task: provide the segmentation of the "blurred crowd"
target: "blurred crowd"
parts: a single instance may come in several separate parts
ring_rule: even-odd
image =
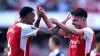
[[[64,12],[69,11],[74,8],[81,7],[85,9],[90,12],[96,12],[96,13],[100,12],[100,0],[0,0],[0,9],[1,11],[4,10],[2,11],[7,10],[19,10],[24,6],[29,6],[35,8],[36,7],[36,3],[39,3],[41,7],[42,6],[46,11],[53,11]]]

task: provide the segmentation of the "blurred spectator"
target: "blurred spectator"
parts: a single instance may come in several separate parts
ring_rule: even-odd
[[[100,13],[100,0],[95,0],[95,3]]]
[[[52,11],[65,12],[72,10],[71,9],[80,7],[85,9],[89,12],[96,12],[96,13],[100,12],[100,0],[0,0],[0,10],[19,10],[24,6],[29,6],[35,9],[36,7],[36,3],[39,3],[41,7],[42,6],[46,11]]]
[[[6,0],[6,6],[8,10],[15,10],[16,8],[17,0]]]
[[[95,49],[91,51],[91,55],[89,56],[100,56],[100,33],[98,34],[97,35],[95,40],[96,46],[96,48]]]
[[[0,30],[0,40],[3,40],[2,33]]]
[[[45,10],[50,11],[57,11],[58,7],[57,9],[57,0],[46,0],[44,4],[42,6]]]
[[[90,12],[99,12],[99,10],[96,4],[97,2],[94,0],[75,0],[77,1],[73,6],[76,8],[80,7],[85,9]]]
[[[46,0],[39,0],[37,1],[40,5],[44,5],[46,2]]]
[[[3,52],[3,46],[4,48],[3,41],[4,43],[3,39],[2,32],[0,30],[0,53]]]
[[[63,12],[70,11],[72,6],[72,4],[71,0],[58,0],[58,5],[57,3],[58,11]]]
[[[0,0],[0,10],[5,10],[5,0]]]
[[[32,45],[31,43],[30,50],[30,56],[42,56],[40,54],[40,50],[37,44]]]
[[[19,2],[18,6],[20,3],[20,7],[18,8],[21,8],[25,6],[28,6],[33,8],[36,9],[36,5],[37,1],[35,0],[21,0],[17,1]]]
[[[60,49],[60,38],[56,35],[52,36],[49,40],[49,46],[52,51],[49,55],[50,56],[64,56],[64,54],[60,51],[59,47]]]
[[[8,48],[6,47],[5,46],[3,56],[8,56],[8,52],[7,54]]]

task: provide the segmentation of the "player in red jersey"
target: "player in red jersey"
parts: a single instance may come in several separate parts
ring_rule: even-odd
[[[95,49],[91,51],[91,55],[89,56],[100,56],[100,33],[96,35],[95,44],[96,44],[96,48]]]
[[[42,11],[41,10],[43,17],[41,18],[43,18],[46,24],[50,27],[52,27],[52,24],[53,22],[53,24],[59,25],[57,26],[61,27],[62,30],[57,33],[60,34],[64,36],[65,36],[65,33],[67,37],[68,35],[70,37],[70,41],[69,46],[68,56],[90,56],[91,47],[94,41],[94,34],[93,30],[89,27],[87,25],[87,18],[88,14],[87,16],[87,11],[85,11],[85,10],[81,8],[76,8],[78,9],[73,9],[71,12],[71,16],[72,14],[71,19],[72,19],[72,23],[74,26],[75,27],[71,27],[66,25],[65,24],[70,17],[66,17],[68,18],[61,23],[56,20],[57,19],[52,19],[52,22],[51,24],[50,20],[49,20],[44,12]],[[43,8],[41,9],[43,10]],[[49,25],[50,23],[51,25]]]
[[[38,12],[38,16],[39,16],[37,21],[36,22],[34,27],[33,22],[36,20],[34,19],[35,15],[34,10],[30,7],[26,7],[28,6],[24,7],[21,9],[19,15],[20,13],[20,19],[21,17],[20,21],[16,21],[13,25],[10,26],[7,33],[8,47],[8,56],[29,56],[29,52],[30,40],[31,37],[41,37],[42,35],[42,37],[46,36],[50,36],[49,37],[54,35],[55,33],[59,31],[60,27],[57,26],[49,30],[43,31],[42,29],[36,28],[39,26],[40,20],[40,16]],[[37,10],[39,10],[39,7],[37,7]]]

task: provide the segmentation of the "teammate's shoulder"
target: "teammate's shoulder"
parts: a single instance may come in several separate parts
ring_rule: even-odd
[[[35,29],[37,28],[33,25],[30,25],[22,23],[18,23],[17,26],[22,27],[24,29],[28,28],[27,29],[29,28],[31,29]]]
[[[97,54],[96,53],[96,49],[95,49],[93,50],[92,50],[90,54],[93,55]]]
[[[17,23],[17,26],[22,27],[28,27],[30,25],[22,23]]]
[[[83,28],[83,30],[94,33],[95,32],[91,29],[93,28],[88,27],[84,27],[86,28]]]

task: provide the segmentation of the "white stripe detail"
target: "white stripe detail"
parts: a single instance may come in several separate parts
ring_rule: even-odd
[[[85,45],[86,43],[85,48],[85,54],[89,53],[90,51],[93,39],[93,37],[94,33],[92,29],[88,27],[81,29],[84,31],[84,35],[83,38],[84,38],[86,42]]]

